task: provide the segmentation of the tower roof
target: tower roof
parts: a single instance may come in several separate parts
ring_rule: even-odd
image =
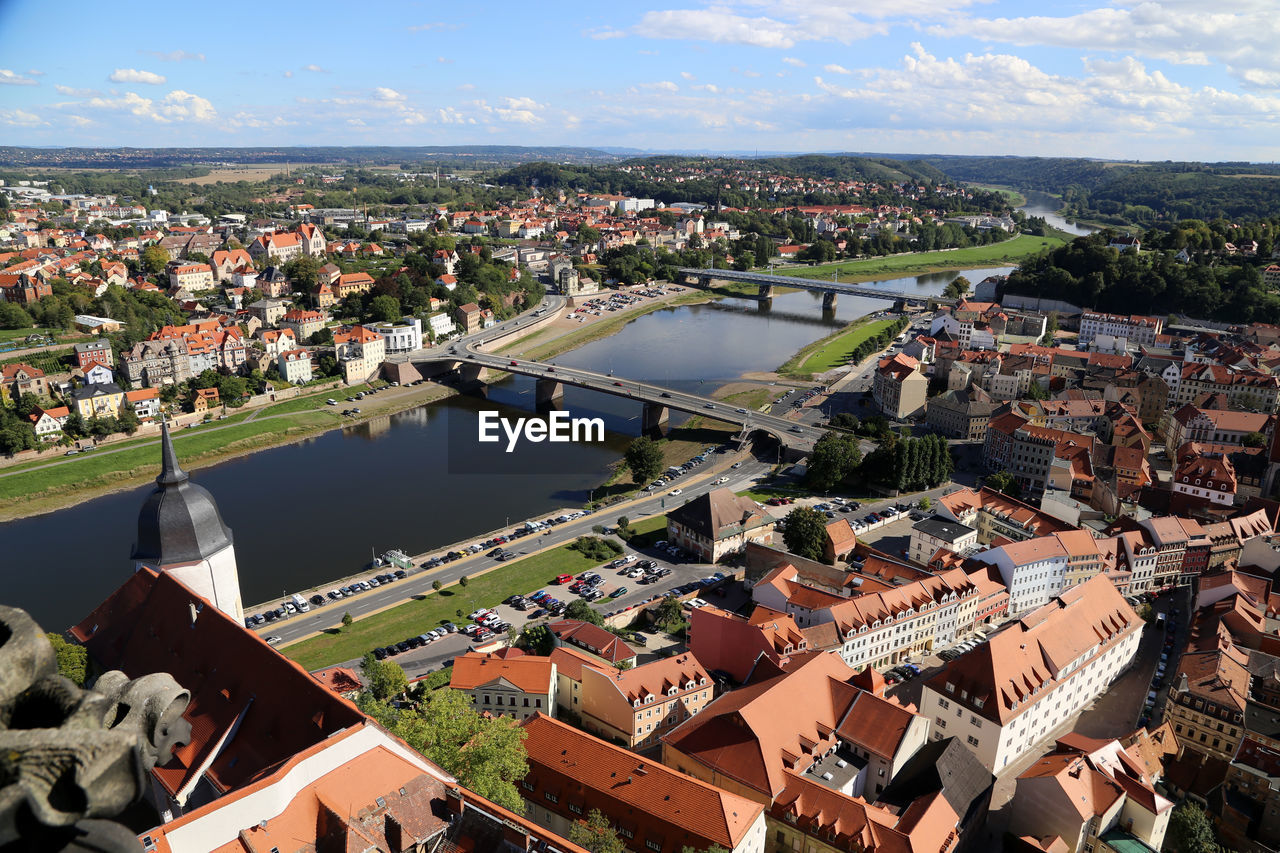
[[[188,474],[180,467],[166,420],[162,422],[162,469],[156,481],[156,487],[145,501],[139,514],[137,540],[132,558],[158,567],[194,562],[206,558],[233,544],[232,533],[223,521],[212,497],[204,488],[191,482]]]

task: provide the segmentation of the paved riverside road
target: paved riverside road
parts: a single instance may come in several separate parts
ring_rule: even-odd
[[[680,496],[670,496],[665,489],[654,495],[637,498],[553,527],[539,536],[530,535],[511,541],[504,547],[522,557],[535,552],[574,541],[579,536],[592,535],[592,526],[599,524],[611,526],[617,517],[624,514],[634,521],[675,508],[687,500],[716,488],[713,481],[721,476],[730,476],[725,488],[744,490],[769,470],[769,464],[755,460],[746,454],[720,453],[709,459],[708,463],[674,481],[683,491]],[[311,612],[264,624],[253,629],[261,634],[280,637],[282,646],[339,625],[343,615],[348,612],[357,619],[402,603],[414,596],[430,593],[435,580],[449,585],[463,575],[475,576],[476,572],[504,565],[480,553],[427,570],[413,569],[406,579],[315,608]],[[682,581],[683,572],[675,572],[661,583],[641,585],[626,581],[630,593],[617,600],[602,599],[595,604],[600,611],[616,610],[638,602],[690,579],[711,573],[712,569],[694,574]],[[430,553],[443,554],[460,546],[455,543]],[[462,546],[487,539],[487,534],[463,541]],[[743,463],[739,469],[728,468],[733,459]],[[344,585],[347,581],[335,581],[321,589]],[[385,568],[364,573],[370,575],[385,572]],[[248,610],[247,616],[261,611]]]

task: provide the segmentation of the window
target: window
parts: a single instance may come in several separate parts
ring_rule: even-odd
[[[632,830],[622,827],[617,827],[618,835],[624,838],[629,839],[634,839],[634,833]]]
[[[522,779],[520,785],[525,789],[530,791],[534,790],[534,786],[532,782],[531,782],[526,779]]]
[[[547,790],[544,794],[545,799],[553,803],[558,803],[558,794]]]
[[[570,801],[567,805],[568,809],[571,813],[581,815],[583,811],[581,806]]]
[[[646,839],[646,848],[656,851],[661,851],[662,848],[661,843],[650,839]]]

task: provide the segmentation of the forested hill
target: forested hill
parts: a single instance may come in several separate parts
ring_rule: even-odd
[[[29,167],[148,169],[177,168],[194,165],[245,164],[342,164],[353,165],[428,164],[450,169],[495,168],[535,160],[552,160],[577,163],[616,162],[621,157],[598,149],[558,146],[481,146],[317,146],[244,148],[232,147],[188,148],[31,148],[0,145],[0,167]]]
[[[501,186],[572,190],[736,207],[756,206],[767,200],[814,204],[856,203],[869,204],[901,204],[902,194],[889,190],[893,184],[951,184],[943,173],[925,163],[858,157],[806,155],[797,157],[749,159],[662,156],[634,159],[607,166],[577,165],[543,162],[521,164],[488,179]],[[995,194],[977,193],[970,205],[976,210],[1000,212],[1006,201]],[[802,190],[772,189],[769,183],[779,175],[802,179],[810,185]],[[838,189],[834,182],[864,182],[880,189],[855,191]],[[947,203],[939,200],[937,207],[947,207]]]
[[[1258,220],[1280,214],[1280,167],[1272,164],[1159,162],[1107,162],[1083,159],[1003,157],[957,157],[935,156],[924,159],[954,180],[1010,186],[1022,190],[1037,190],[1061,196],[1067,216],[1118,226],[1148,226],[1190,219]]]
[[[1026,260],[1008,277],[1003,292],[1063,300],[1087,308],[1114,313],[1164,315],[1173,313],[1232,322],[1280,323],[1280,295],[1265,289],[1260,269],[1269,262],[1270,244],[1261,244],[1258,256],[1227,255],[1214,248],[1224,237],[1199,223],[1189,231],[1176,229],[1163,237],[1166,245],[1121,253],[1108,247],[1111,231],[1078,238],[1066,245]],[[1178,260],[1175,244],[1194,252],[1190,262]]]

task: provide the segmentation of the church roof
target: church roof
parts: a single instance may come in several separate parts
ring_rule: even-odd
[[[159,566],[195,562],[206,558],[233,544],[232,532],[223,521],[212,497],[204,488],[191,482],[189,476],[179,465],[166,421],[162,426],[162,470],[156,481],[156,487],[145,501],[139,514],[137,541],[132,555],[135,560]]]

